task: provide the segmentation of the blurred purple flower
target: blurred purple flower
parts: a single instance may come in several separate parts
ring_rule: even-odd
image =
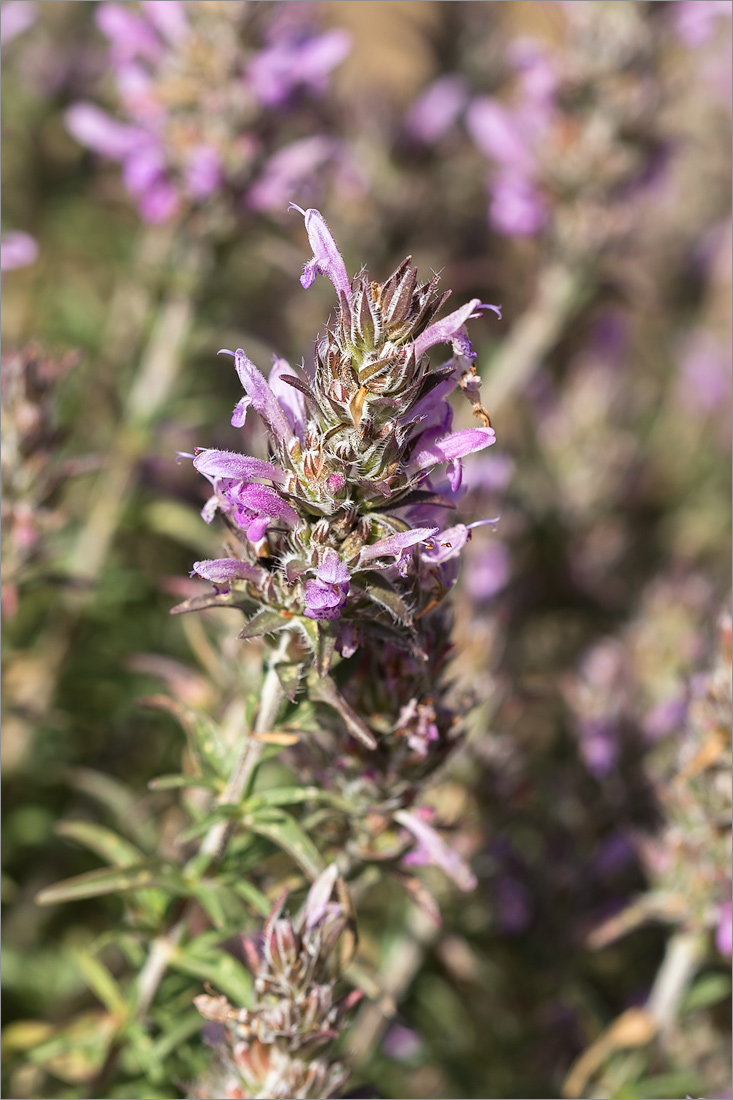
[[[419,811],[411,812],[400,810],[394,814],[394,819],[412,834],[417,842],[417,846],[403,857],[402,862],[407,865],[434,865],[440,867],[458,886],[462,890],[468,892],[475,889],[477,882],[476,877],[463,859],[451,849],[431,825],[421,816]]]
[[[300,19],[270,30],[272,40],[260,53],[249,51],[240,43],[237,25],[220,5],[186,5],[175,0],[152,0],[135,5],[107,1],[95,7],[96,24],[109,41],[109,59],[124,120],[119,120],[88,101],[75,103],[66,113],[67,128],[80,143],[104,156],[122,162],[125,187],[135,198],[143,219],[152,223],[168,221],[190,205],[202,204],[229,185],[241,195],[249,191],[255,164],[265,163],[264,173],[249,194],[249,205],[256,210],[271,210],[295,193],[303,193],[340,149],[340,143],[317,134],[284,147],[268,159],[260,134],[262,115],[274,109],[276,123],[290,94],[298,87],[314,92],[324,91],[333,68],[346,56],[351,40],[344,30],[317,33]],[[217,57],[211,52],[218,33]],[[191,49],[194,40],[201,49]]]
[[[716,20],[720,17],[730,19],[733,12],[733,6],[729,0],[680,0],[671,7],[676,29],[684,44],[692,48],[703,45],[711,38],[715,30]]]
[[[321,135],[314,135],[287,144],[272,155],[266,163],[263,172],[247,191],[246,201],[249,207],[257,211],[281,211],[286,205],[291,195],[296,194],[300,195],[310,187],[311,182],[325,166],[337,159],[342,149],[341,143],[335,139]]]
[[[400,1023],[394,1023],[389,1027],[382,1044],[382,1050],[388,1057],[401,1062],[409,1062],[419,1056],[423,1049],[423,1043],[416,1031]]]
[[[32,0],[8,0],[0,9],[0,43],[5,44],[11,41],[32,26],[38,18],[38,5]]]
[[[657,740],[681,728],[686,718],[688,707],[688,700],[685,694],[678,694],[657,703],[644,717],[642,723],[643,732],[651,740]]]
[[[439,141],[456,123],[468,100],[468,87],[464,78],[455,74],[447,74],[437,79],[420,95],[411,108],[406,121],[407,132],[416,140],[429,144]]]
[[[285,103],[297,88],[306,88],[317,94],[322,94],[328,86],[328,76],[349,54],[352,44],[352,36],[344,30],[336,29],[320,34],[314,35],[303,28],[288,28],[284,34],[260,51],[249,64],[246,71],[246,77],[257,99],[266,107],[278,107]]]
[[[731,387],[731,346],[717,340],[711,332],[701,327],[689,339],[682,358],[679,381],[679,393],[686,409],[696,412],[700,415],[708,415],[730,401]]]
[[[10,231],[0,237],[0,270],[4,271],[16,269],[30,265],[36,260],[39,250],[36,240],[28,234],[20,231]]]
[[[511,570],[509,549],[503,542],[493,541],[482,547],[481,552],[470,555],[467,560],[465,582],[466,590],[472,600],[479,601],[491,599],[507,585]]]

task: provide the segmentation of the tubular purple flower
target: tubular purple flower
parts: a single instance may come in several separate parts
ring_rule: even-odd
[[[415,341],[415,355],[417,359],[431,347],[437,344],[451,342],[460,334],[466,321],[470,318],[477,315],[480,310],[491,309],[501,318],[501,307],[494,305],[482,303],[479,299],[473,299],[449,315],[429,326]]]
[[[189,24],[185,9],[185,4],[178,0],[142,0],[141,7],[148,19],[155,27],[157,31],[172,43],[179,41],[189,30]]]
[[[282,380],[288,377],[299,378],[296,373],[285,359],[275,357],[267,382],[283,410],[295,434],[302,439],[305,430],[306,414],[304,395],[298,389]]]
[[[344,30],[335,29],[325,33],[305,38],[298,36],[287,37],[275,42],[258,53],[249,64],[246,75],[256,97],[261,103],[269,107],[276,107],[285,103],[297,87],[304,86],[316,92],[324,92],[328,75],[349,53],[352,43],[352,36]]]
[[[276,151],[268,160],[261,175],[252,185],[247,194],[247,203],[252,209],[260,211],[280,211],[290,195],[302,190],[314,176],[331,162],[337,160],[344,147],[341,141],[323,135],[312,135],[289,143]]]
[[[240,381],[251,400],[253,406],[260,415],[271,432],[278,440],[287,444],[294,438],[292,429],[283,410],[264,377],[240,347],[235,353],[223,348],[218,354],[234,355],[235,367]]]
[[[240,481],[248,481],[254,478],[265,479],[281,485],[286,476],[284,472],[272,464],[259,459],[234,452],[206,448],[194,457],[193,464],[198,471],[210,479],[228,478]]]
[[[467,112],[466,121],[469,132],[480,151],[504,167],[528,177],[534,173],[535,160],[527,141],[527,133],[517,126],[517,120],[514,113],[490,97],[482,97],[474,100]]]
[[[341,562],[334,550],[329,548],[323,563],[316,569],[316,579],[307,581],[305,585],[305,616],[312,619],[334,620],[339,618],[348,595],[350,584],[350,575],[347,566]]]
[[[313,259],[306,264],[300,284],[306,289],[314,283],[316,272],[325,275],[332,281],[339,297],[344,297],[351,308],[353,300],[351,287],[344,261],[332,235],[319,211],[312,208],[305,210],[291,202],[290,209],[294,209],[303,214],[310,244],[314,254]]]
[[[78,102],[69,107],[64,116],[67,129],[77,141],[96,152],[116,160],[124,159],[143,145],[150,144],[150,136],[140,127],[121,123],[93,104],[85,102]]]
[[[244,529],[248,539],[253,542],[258,542],[264,535],[271,523],[279,518],[290,524],[296,524],[299,518],[293,508],[272,488],[255,483],[251,483],[224,490],[222,494],[233,507],[236,521]]]
[[[450,848],[429,823],[415,813],[399,810],[394,815],[394,819],[412,834],[418,842],[418,848],[404,857],[403,862],[417,865],[432,864],[441,868],[458,886],[462,890],[467,892],[473,890],[477,883],[476,877],[462,858]]]
[[[95,21],[99,29],[111,41],[113,65],[122,64],[141,56],[151,61],[157,61],[161,53],[161,42],[147,20],[122,4],[111,1],[97,5]]]
[[[361,552],[361,562],[367,562],[379,557],[394,555],[400,557],[403,551],[431,538],[438,532],[438,526],[416,528],[412,530],[383,538],[372,544],[363,548]]]
[[[226,558],[222,559],[205,560],[194,562],[191,575],[197,574],[202,578],[216,584],[226,584],[236,579],[242,579],[260,582],[265,572],[258,567],[237,559]]]
[[[469,428],[450,434],[435,442],[428,444],[419,443],[410,460],[409,467],[412,472],[428,469],[435,465],[455,460],[495,444],[495,431],[491,428]]]
[[[455,125],[468,100],[468,85],[463,77],[455,74],[447,74],[434,81],[419,97],[411,107],[406,124],[408,133],[417,140],[430,144],[437,142]]]

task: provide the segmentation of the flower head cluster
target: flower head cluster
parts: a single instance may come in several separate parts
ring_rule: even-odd
[[[343,60],[350,48],[349,36],[339,29],[317,34],[293,14],[282,13],[272,22],[261,49],[248,42],[251,9],[243,2],[183,2],[179,0],[143,0],[137,5],[111,1],[98,4],[95,15],[98,26],[110,42],[110,59],[124,120],[113,117],[91,102],[77,102],[67,112],[67,127],[84,146],[122,163],[125,186],[136,200],[145,221],[162,222],[221,193],[246,194],[254,185],[255,206],[265,208],[276,177],[288,171],[291,186],[321,169],[337,152],[331,139],[301,138],[277,150],[278,164],[270,166],[271,138],[265,139],[268,124],[304,90],[317,94],[326,88],[331,70]],[[267,183],[256,183],[261,174]]]
[[[300,281],[308,288],[319,272],[332,279],[340,307],[316,347],[313,371],[300,373],[278,359],[266,380],[241,349],[231,353],[246,395],[234,411],[233,423],[240,426],[251,408],[257,412],[269,431],[269,460],[218,450],[203,450],[194,457],[194,467],[212,482],[213,494],[203,512],[208,521],[220,510],[237,544],[232,557],[195,563],[194,572],[228,592],[228,602],[259,612],[243,636],[296,626],[308,641],[319,628],[328,629],[342,654],[352,653],[367,633],[400,647],[418,648],[416,623],[439,603],[455,579],[458,552],[472,533],[468,526],[444,522],[461,497],[462,457],[494,444],[495,435],[481,404],[465,323],[488,307],[475,298],[440,320],[436,318],[448,295],[437,290],[437,277],[423,284],[407,258],[383,284],[372,282],[364,271],[350,281],[343,259],[320,213],[312,209],[303,212],[313,254]],[[482,425],[453,432],[449,394],[459,387],[468,397]],[[452,344],[453,357],[436,370],[427,353],[438,344]]]
[[[474,94],[462,74],[444,74],[417,99],[407,120],[412,138],[433,145],[452,132],[461,117],[475,146],[490,162],[487,182],[489,223],[500,235],[529,238],[550,227],[564,241],[587,253],[590,240],[600,247],[628,229],[628,196],[654,179],[663,160],[658,121],[660,86],[658,75],[664,37],[664,20],[654,25],[645,16],[644,5],[602,3],[558,3],[562,13],[561,40],[556,46],[540,39],[516,38],[506,49],[513,85],[499,94]]]
[[[337,999],[335,994],[338,951],[353,940],[348,894],[334,863],[314,881],[300,915],[295,920],[284,914],[286,895],[281,896],[267,922],[261,943],[245,942],[246,957],[254,976],[254,1003],[251,1009],[234,1009],[225,997],[199,996],[195,1002],[202,1015],[214,1025],[209,1038],[218,1056],[219,1065],[213,1068],[210,1080],[194,1093],[195,1097],[240,1098],[265,1096],[280,1100],[296,1097],[311,1100],[332,1096],[347,1077],[343,1066],[329,1059],[329,1049],[339,1034],[347,1014],[360,998],[358,991]]]

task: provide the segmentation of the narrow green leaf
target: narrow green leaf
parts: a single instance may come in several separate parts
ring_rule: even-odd
[[[232,883],[232,889],[258,913],[265,917],[269,916],[272,906],[265,895],[250,882],[242,879],[239,879]]]
[[[122,1021],[129,1013],[129,1006],[116,980],[101,960],[86,949],[77,949],[72,952],[73,958],[86,983],[95,995],[108,1010]]]
[[[227,804],[218,806],[211,812],[191,826],[181,834],[178,839],[180,843],[187,843],[207,833],[210,828],[221,821],[234,817],[239,814],[241,807]]]
[[[176,1022],[167,1023],[164,1033],[153,1044],[150,1051],[151,1061],[162,1062],[178,1045],[183,1043],[193,1035],[197,1034],[202,1028],[202,1015],[195,1009],[193,1009]]]
[[[38,894],[36,900],[38,904],[47,905],[115,893],[119,893],[148,888],[155,888],[177,893],[187,893],[187,888],[177,869],[162,859],[151,859],[139,864],[123,868],[106,868],[76,876],[46,888]]]
[[[242,639],[249,639],[271,633],[290,625],[289,620],[284,618],[278,611],[263,608],[248,622],[238,636]]]
[[[107,862],[115,866],[124,867],[138,863],[144,859],[144,852],[111,830],[97,823],[85,821],[60,821],[54,829],[60,836],[73,840],[94,852]]]
[[[178,700],[163,694],[146,698],[142,703],[152,708],[164,710],[173,715],[184,729],[189,747],[203,775],[212,774],[221,778],[227,776],[229,771],[231,751],[225,740],[217,723],[207,715],[186,706]]]
[[[307,801],[320,800],[328,796],[328,792],[315,787],[304,787],[289,786],[285,787],[272,788],[259,792],[249,798],[244,808],[249,811],[255,812],[262,807],[276,807],[301,803]]]
[[[311,879],[315,879],[324,868],[325,864],[316,846],[294,818],[283,811],[277,821],[271,818],[265,819],[253,814],[250,824],[251,829],[258,834],[272,841],[294,859]]]
[[[286,697],[292,702],[294,702],[300,682],[303,670],[303,664],[283,662],[275,665],[277,674]]]
[[[372,733],[363,721],[353,710],[340,694],[334,682],[329,676],[319,677],[316,670],[311,670],[308,677],[309,691],[311,698],[329,705],[339,713],[346,724],[350,734],[371,750],[376,749],[377,743]]]
[[[246,1004],[250,1002],[252,981],[250,975],[234,957],[220,950],[213,950],[209,953],[198,953],[194,943],[176,950],[171,957],[171,966],[178,971],[209,982],[239,1004]]]
[[[392,617],[408,628],[412,628],[414,616],[405,602],[386,580],[377,571],[370,571],[359,576],[360,581],[366,582],[366,595],[376,604],[389,612]]]
[[[152,850],[157,842],[157,828],[148,814],[141,811],[139,793],[113,777],[87,768],[78,767],[69,771],[69,782],[72,787],[86,794],[108,810],[113,816],[119,828],[144,850]]]
[[[212,607],[229,607],[247,610],[255,606],[254,602],[241,593],[232,588],[228,593],[218,593],[212,592],[190,598],[171,608],[170,614],[176,615],[206,609]]]
[[[314,655],[317,653],[319,642],[319,631],[317,621],[311,619],[304,616],[298,617],[293,620],[294,625],[300,630],[305,641]]]
[[[196,777],[172,774],[157,777],[148,782],[148,789],[153,790],[165,790],[183,788],[204,788],[216,791],[221,790],[221,783],[212,778]]]

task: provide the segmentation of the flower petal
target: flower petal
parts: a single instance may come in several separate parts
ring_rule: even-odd
[[[313,259],[307,265],[300,283],[307,289],[313,282],[313,264],[317,271],[326,276],[331,280],[339,296],[344,296],[351,307],[352,303],[352,291],[345,264],[332,235],[319,211],[313,208],[305,210],[292,203],[290,208],[298,210],[304,216],[310,244],[314,254]]]
[[[193,571],[201,577],[214,583],[224,584],[236,579],[244,579],[259,582],[264,574],[262,569],[249,563],[237,559],[225,558],[223,559],[204,560],[193,563]]]
[[[418,448],[412,456],[409,464],[411,471],[417,471],[429,468],[440,463],[449,462],[489,446],[495,443],[495,431],[491,428],[471,428],[452,433],[433,443],[422,447],[418,443]]]
[[[361,561],[368,561],[377,557],[392,555],[398,555],[404,550],[434,536],[438,532],[438,527],[421,527],[405,532],[386,537],[368,546],[363,547],[361,553]]]
[[[488,309],[493,310],[501,318],[501,311],[500,307],[483,303],[478,298],[472,300],[442,319],[429,326],[415,341],[415,354],[417,358],[435,344],[450,342],[459,334],[466,321],[479,310]]]
[[[416,814],[402,810],[394,813],[394,819],[411,833],[417,840],[420,847],[434,865],[438,866],[450,877],[454,880],[461,890],[469,892],[474,889],[477,883],[476,877],[463,859],[449,847],[438,833],[425,821]]]
[[[193,459],[193,466],[205,476],[212,478],[229,478],[237,480],[249,480],[253,478],[267,479],[275,483],[281,483],[286,479],[284,472],[270,463],[259,459],[234,452],[214,449],[205,449]]]
[[[291,523],[297,523],[298,518],[297,514],[290,504],[283,499],[275,490],[269,487],[255,483],[251,483],[245,486],[238,495],[240,500],[246,508],[252,511],[270,519],[283,519]]]
[[[246,392],[250,396],[253,406],[260,415],[272,433],[281,441],[288,443],[294,438],[292,429],[283,410],[264,377],[253,363],[248,358],[240,347],[234,354],[236,371]],[[219,353],[232,354],[229,352],[223,351]]]

